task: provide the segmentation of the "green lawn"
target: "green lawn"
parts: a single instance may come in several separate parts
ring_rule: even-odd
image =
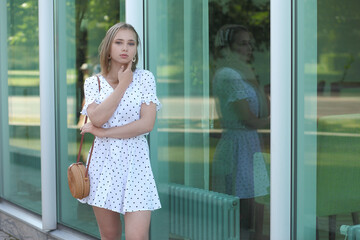
[[[37,70],[9,70],[8,73],[8,85],[11,86],[24,87],[28,87],[39,86],[39,71]],[[74,69],[69,69],[67,72],[67,84],[75,84],[76,82],[76,74]]]

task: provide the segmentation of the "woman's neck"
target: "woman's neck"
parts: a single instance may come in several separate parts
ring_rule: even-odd
[[[110,70],[106,76],[105,76],[107,80],[111,82],[112,83],[117,83],[118,81],[118,72],[120,71],[120,67],[123,66],[119,64],[117,65],[112,65]],[[128,66],[124,65],[124,69],[125,68]]]

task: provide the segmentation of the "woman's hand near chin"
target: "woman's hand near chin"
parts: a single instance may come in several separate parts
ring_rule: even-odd
[[[123,66],[121,66],[119,71],[118,72],[118,79],[119,83],[118,86],[121,85],[122,82],[126,87],[132,82],[133,78],[132,65],[132,61],[130,61],[126,67],[126,68]]]
[[[90,133],[94,135],[95,136],[102,138],[103,136],[104,130],[103,128],[94,126],[90,121],[89,123],[87,123],[83,126],[80,128],[80,134]]]

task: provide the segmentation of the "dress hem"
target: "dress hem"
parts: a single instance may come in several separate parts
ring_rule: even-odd
[[[85,201],[83,201],[80,199],[77,200],[80,202],[80,203],[89,205],[95,207],[101,208],[115,212],[119,213],[123,215],[124,215],[128,212],[146,211],[154,211],[162,208],[160,207],[162,206],[160,206],[156,208],[142,208],[134,210],[123,211],[123,212],[121,211],[112,209],[107,207],[101,206],[98,205],[93,203],[89,203]]]

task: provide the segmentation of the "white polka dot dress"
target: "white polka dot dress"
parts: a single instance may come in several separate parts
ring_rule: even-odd
[[[90,193],[88,197],[79,200],[80,202],[121,213],[132,212],[142,210],[155,210],[161,208],[161,206],[150,163],[148,142],[147,143],[146,134],[127,139],[103,138],[96,137],[91,161],[89,169],[90,187]],[[156,88],[155,79],[152,73],[146,70],[142,70],[136,69],[133,75],[133,80],[126,91],[121,101],[113,115],[103,126],[103,128],[109,128],[124,125],[140,119],[140,108],[143,103],[148,104],[153,101],[157,106],[158,111],[161,105],[156,95]],[[103,76],[99,75],[101,89],[99,94],[97,77],[93,76],[85,80],[84,86],[85,98],[85,104],[81,114],[87,115],[87,107],[93,102],[99,104],[114,91]]]

